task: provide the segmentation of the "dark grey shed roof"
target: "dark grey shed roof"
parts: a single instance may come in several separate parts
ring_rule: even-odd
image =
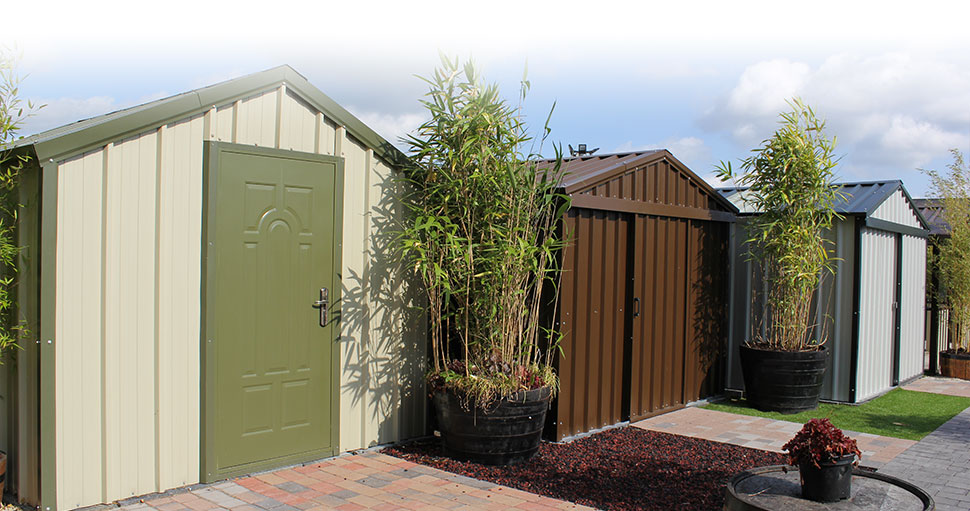
[[[926,221],[930,228],[930,236],[949,236],[950,232],[950,227],[944,218],[944,203],[942,199],[936,198],[924,198],[920,199],[913,199],[914,205]]]
[[[12,144],[12,148],[32,146],[39,160],[62,157],[92,149],[119,137],[144,131],[206,110],[215,105],[221,105],[284,84],[288,89],[293,90],[331,121],[346,128],[348,133],[375,150],[377,154],[392,164],[399,164],[404,158],[403,153],[310,83],[300,74],[287,64],[277,67],[155,101],[72,123],[20,139]]]
[[[886,181],[876,181],[836,183],[844,197],[836,203],[835,208],[839,214],[863,215],[868,216],[875,212],[882,203],[900,189],[913,207],[913,211],[924,226],[928,228],[929,224],[915,205],[913,200],[904,186],[901,180],[888,180]],[[748,187],[726,187],[717,189],[719,193],[736,205],[742,215],[758,214],[760,211],[755,210],[745,198]]]

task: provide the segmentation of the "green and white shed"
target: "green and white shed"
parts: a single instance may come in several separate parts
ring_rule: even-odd
[[[402,212],[394,172],[404,155],[286,65],[277,68],[51,130],[16,142],[16,149],[32,156],[21,186],[19,309],[32,334],[1,370],[3,445],[11,460],[9,483],[22,501],[40,505],[42,511],[76,508],[324,457],[342,452],[421,435],[427,429],[423,377],[426,350],[423,320],[389,247],[394,223]]]

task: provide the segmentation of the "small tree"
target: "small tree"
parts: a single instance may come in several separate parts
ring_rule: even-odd
[[[422,279],[428,300],[432,367],[429,377],[433,388],[449,387],[483,405],[523,389],[558,385],[550,361],[555,342],[545,342],[540,320],[544,287],[558,278],[557,253],[563,246],[555,231],[569,201],[557,191],[561,183],[560,164],[540,167],[537,155],[523,152],[531,140],[520,112],[500,97],[497,85],[484,85],[470,62],[463,66],[442,56],[442,66],[425,80],[430,89],[423,103],[431,117],[406,142],[410,147],[411,162],[404,172],[412,193],[406,202],[411,214],[397,241],[405,261]],[[524,79],[520,100],[524,100],[528,84]]]
[[[970,170],[965,163],[961,151],[952,148],[953,162],[947,166],[948,170],[945,174],[932,170],[922,170],[931,180],[931,194],[942,199],[943,206],[942,217],[949,226],[949,237],[935,240],[939,250],[934,264],[938,265],[940,272],[940,290],[933,290],[945,294],[951,310],[952,317],[957,327],[957,334],[953,339],[950,349],[956,351],[961,349],[965,351],[970,347]]]
[[[17,209],[19,205],[18,188],[21,172],[30,158],[29,154],[13,151],[9,145],[16,140],[21,124],[34,107],[29,101],[25,107],[18,96],[20,79],[14,68],[14,59],[0,51],[0,355],[11,348],[18,348],[18,337],[25,332],[23,322],[13,317],[15,310],[12,294],[14,280],[13,276],[17,271],[17,257],[20,252],[15,235]]]
[[[820,318],[812,318],[812,300],[824,273],[832,273],[832,256],[824,235],[838,216],[834,204],[841,194],[834,185],[836,161],[832,158],[836,139],[827,139],[824,133],[825,122],[817,118],[813,110],[797,97],[788,103],[792,111],[782,113],[779,129],[748,157],[740,162],[744,173],[737,177],[729,162],[718,165],[717,170],[723,180],[734,178],[739,185],[749,187],[744,197],[760,214],[750,219],[748,244],[752,255],[761,267],[765,284],[762,313],[755,323],[758,327],[747,343],[787,351],[817,350],[826,340],[811,337],[812,331]]]

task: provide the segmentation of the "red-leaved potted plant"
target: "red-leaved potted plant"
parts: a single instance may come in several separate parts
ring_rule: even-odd
[[[833,502],[848,498],[850,494],[852,468],[858,464],[861,454],[855,440],[845,436],[842,430],[836,427],[826,418],[810,420],[782,449],[788,452],[790,465],[798,465],[803,498],[821,502]]]

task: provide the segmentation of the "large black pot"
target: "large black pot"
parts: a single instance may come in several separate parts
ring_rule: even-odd
[[[799,462],[799,476],[803,498],[819,502],[836,502],[850,497],[854,455],[848,455],[828,463],[821,463],[818,468],[811,462]]]
[[[473,400],[467,410],[462,404],[462,400],[451,391],[439,391],[434,394],[437,422],[442,436],[445,453],[452,458],[489,465],[507,465],[526,460],[534,456],[539,447],[551,394],[549,387],[520,392],[485,409],[478,407]]]
[[[774,411],[789,414],[817,408],[827,360],[829,353],[824,347],[818,351],[793,352],[762,349],[740,345],[740,355],[745,391],[749,404],[762,411]]]

